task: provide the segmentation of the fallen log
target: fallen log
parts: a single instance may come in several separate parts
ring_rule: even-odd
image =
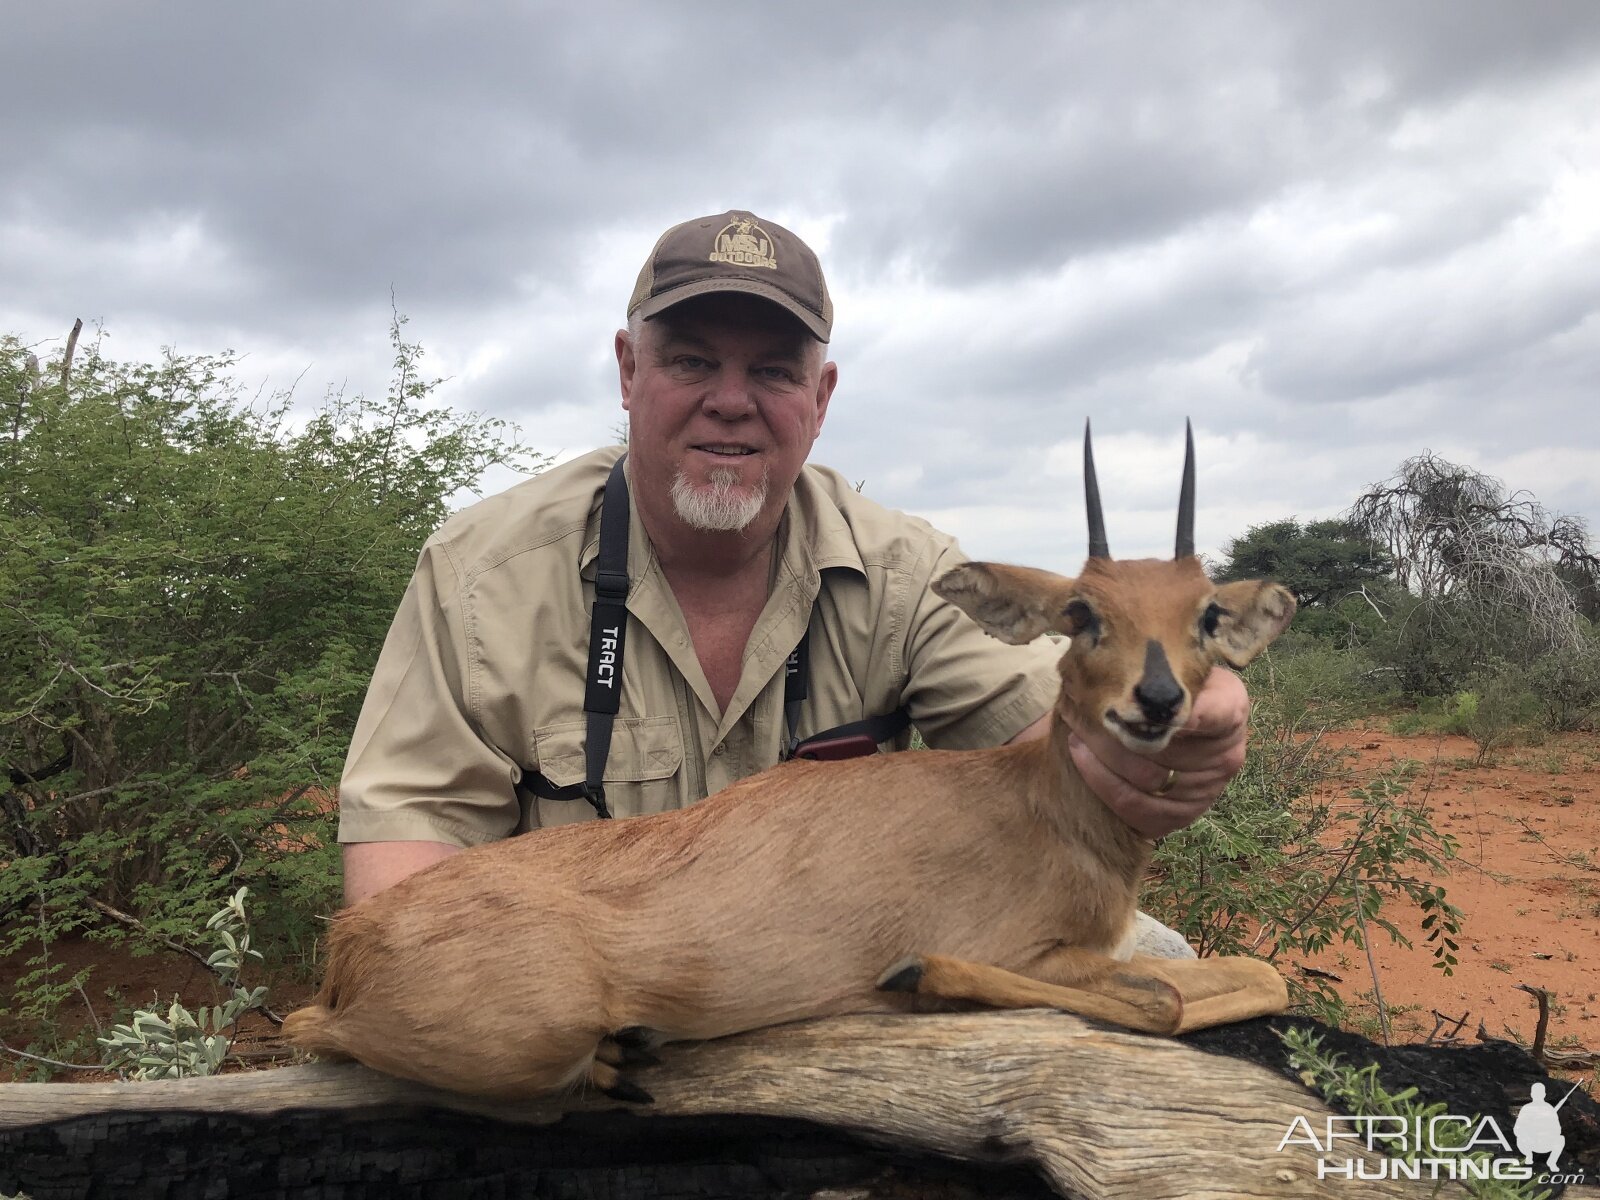
[[[350,1064],[317,1064],[162,1083],[0,1084],[0,1195],[21,1189],[36,1200],[86,1193],[57,1168],[68,1159],[113,1163],[120,1195],[429,1195],[429,1173],[443,1170],[457,1187],[479,1151],[495,1157],[499,1193],[578,1196],[717,1195],[1183,1197],[1376,1197],[1466,1194],[1458,1185],[1319,1176],[1320,1153],[1303,1139],[1282,1144],[1296,1116],[1320,1134],[1330,1110],[1294,1079],[1274,1030],[1299,1022],[1275,1017],[1174,1040],[1135,1035],[1053,1011],[899,1017],[857,1016],[790,1025],[717,1041],[666,1047],[661,1065],[636,1073],[657,1103],[627,1112],[600,1096],[495,1104],[396,1080]],[[1465,1063],[1466,1097],[1499,1102],[1501,1127],[1511,1132],[1511,1102],[1526,1103],[1528,1079],[1545,1078],[1518,1049],[1499,1043],[1475,1064],[1466,1061],[1485,1047],[1427,1048],[1428,1062]],[[658,1171],[663,1157],[688,1160],[693,1146],[759,1145],[762,1138],[819,1147],[795,1180],[773,1179],[773,1165],[721,1164],[726,1184],[714,1173],[679,1187]],[[949,1175],[935,1191],[875,1191],[912,1153],[1012,1170],[985,1183]],[[1600,1182],[1600,1111],[1581,1091],[1562,1112],[1569,1143],[1562,1172],[1588,1167],[1588,1185]],[[377,1158],[362,1159],[343,1131],[328,1162],[318,1157],[321,1136],[358,1127],[400,1131]],[[598,1165],[579,1183],[559,1184],[560,1160],[584,1159],[581,1146],[597,1147]],[[395,1157],[408,1141],[444,1144],[448,1166]],[[1384,1172],[1381,1157],[1346,1141],[1337,1156],[1354,1155],[1366,1175]],[[847,1158],[856,1146],[858,1178],[815,1163]],[[173,1182],[203,1168],[205,1190],[186,1191]],[[1570,1197],[1600,1197],[1600,1187],[1568,1187]],[[1371,1044],[1336,1033],[1337,1049]],[[1385,1067],[1383,1077],[1396,1091],[1407,1083]],[[656,1156],[648,1162],[628,1161],[639,1146]],[[1447,1068],[1427,1066],[1439,1087]]]

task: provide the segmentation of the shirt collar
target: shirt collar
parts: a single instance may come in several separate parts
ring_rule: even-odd
[[[814,569],[847,568],[865,577],[866,568],[848,522],[830,492],[823,472],[809,465],[803,468],[794,488],[787,511],[788,528],[801,531],[801,536],[790,540],[807,550]]]

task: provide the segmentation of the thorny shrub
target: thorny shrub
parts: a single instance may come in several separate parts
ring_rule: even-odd
[[[48,1055],[72,1056],[62,1003],[87,999],[87,971],[70,972],[55,949],[63,938],[87,936],[149,952],[202,924],[219,895],[247,884],[262,902],[255,936],[274,971],[308,970],[323,914],[336,906],[339,882],[331,798],[371,670],[424,540],[489,467],[539,468],[505,423],[439,407],[397,314],[391,328],[395,371],[386,397],[370,401],[331,390],[310,414],[292,409],[292,395],[249,396],[236,380],[236,357],[167,355],[156,363],[115,363],[94,344],[81,349],[65,383],[59,362],[41,371],[26,345],[0,335],[0,865],[0,970],[12,977],[7,1034]]]

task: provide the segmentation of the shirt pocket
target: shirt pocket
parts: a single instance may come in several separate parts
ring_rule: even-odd
[[[614,721],[610,749],[603,777],[608,808],[616,818],[643,815],[683,807],[680,782],[683,759],[683,745],[676,717],[618,718]],[[533,759],[537,769],[554,786],[565,787],[582,783],[586,776],[585,745],[588,729],[587,720],[556,723],[533,731]],[[559,801],[541,799],[525,804],[519,832],[592,818],[596,814],[586,799]]]

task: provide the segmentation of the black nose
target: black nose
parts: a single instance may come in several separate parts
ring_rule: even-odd
[[[1147,721],[1153,724],[1163,724],[1169,722],[1183,701],[1183,689],[1173,675],[1163,648],[1159,642],[1152,639],[1147,644],[1147,656],[1143,676],[1133,690],[1134,697]]]
[[[1153,724],[1163,724],[1169,721],[1180,705],[1182,698],[1182,689],[1170,680],[1144,680],[1134,688],[1134,696],[1146,719]]]

